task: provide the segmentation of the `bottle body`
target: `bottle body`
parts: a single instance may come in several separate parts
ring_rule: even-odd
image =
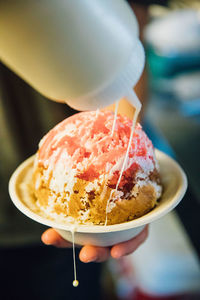
[[[77,0],[61,0],[57,1],[51,0],[42,0],[38,1],[30,0],[20,0],[16,1],[8,0],[4,4],[0,4],[0,59],[4,62],[14,71],[38,91],[47,97],[56,100],[63,100],[69,103],[74,101],[95,91],[103,89],[117,77],[128,62],[132,52],[136,45],[138,40],[138,31],[137,22],[131,10],[125,1],[121,0],[87,0],[83,1]],[[73,107],[79,109],[79,104],[74,102]]]

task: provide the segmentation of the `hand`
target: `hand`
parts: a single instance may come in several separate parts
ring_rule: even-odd
[[[135,251],[146,239],[148,235],[148,226],[145,226],[145,227],[142,232],[132,239],[128,241],[117,244],[109,248],[110,247],[101,247],[93,246],[89,245],[83,246],[79,254],[79,257],[81,261],[85,263],[92,262],[102,262],[108,259],[110,256],[116,259],[118,259]],[[65,240],[52,228],[50,228],[44,232],[41,238],[44,244],[49,245],[53,245],[60,248],[67,248],[72,247],[71,243]]]

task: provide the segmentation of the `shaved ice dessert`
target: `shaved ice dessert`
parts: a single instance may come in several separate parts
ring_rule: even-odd
[[[117,189],[116,188],[124,160],[129,141],[131,131],[132,121],[125,117],[118,114],[113,134],[112,130],[114,118],[114,113],[108,111],[98,111],[82,112],[74,115],[66,119],[57,125],[48,133],[40,141],[34,164],[33,183],[32,189],[36,199],[36,204],[45,215],[55,220],[59,219],[64,221],[70,218],[77,223],[82,224],[108,225],[126,222],[142,216],[147,213],[155,207],[162,191],[160,180],[158,163],[155,157],[153,145],[144,132],[140,124],[136,125],[124,171]]]

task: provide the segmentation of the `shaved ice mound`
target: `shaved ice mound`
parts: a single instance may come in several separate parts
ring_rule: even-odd
[[[154,154],[154,149],[152,144],[138,123],[135,129],[127,161],[119,186],[116,191],[116,185],[118,181],[128,145],[131,131],[132,121],[118,114],[114,131],[112,135],[112,129],[114,118],[114,113],[107,111],[91,111],[76,114],[66,119],[53,128],[50,132],[46,134],[40,142],[38,151],[34,162],[33,185],[33,192],[36,198],[36,203],[46,216],[56,220],[59,219],[65,221],[70,219],[80,224],[89,224],[104,225],[107,217],[107,225],[116,224],[132,220],[145,214],[155,207],[157,201],[161,195],[161,187],[158,164]]]

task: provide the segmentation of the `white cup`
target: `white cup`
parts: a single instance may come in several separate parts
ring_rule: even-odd
[[[163,187],[163,192],[158,205],[148,213],[143,216],[132,221],[114,225],[103,226],[101,225],[75,225],[75,234],[74,239],[76,244],[84,245],[89,244],[100,246],[111,246],[111,245],[126,241],[134,237],[143,229],[145,225],[150,223],[160,218],[165,215],[175,207],[180,202],[184,195],[187,188],[187,179],[185,173],[177,163],[171,158],[162,152],[157,150],[155,151],[160,168],[161,180]],[[31,183],[32,178],[34,155],[27,160],[21,164],[13,174],[9,183],[9,192],[12,200],[16,207],[23,213],[30,218],[42,224],[55,228],[63,238],[72,241],[72,235],[71,231],[74,229],[74,225],[71,223],[64,222],[57,219],[55,220],[50,219],[41,212],[36,204],[29,187]]]

